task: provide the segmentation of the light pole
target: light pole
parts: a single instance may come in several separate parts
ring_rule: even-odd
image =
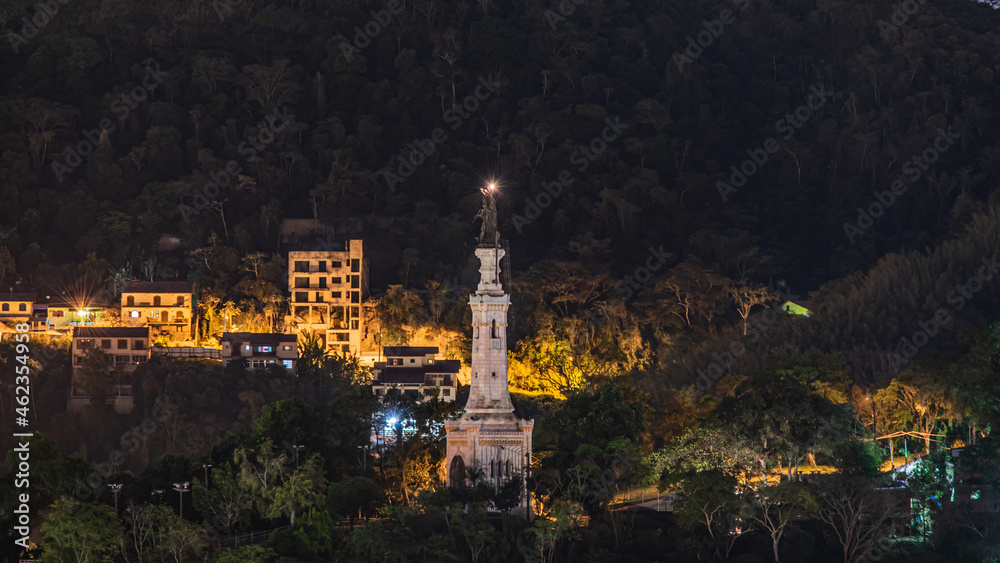
[[[299,465],[298,453],[300,449],[304,449],[305,445],[293,445],[291,446],[293,449],[295,462],[296,464],[296,469],[298,469]]]
[[[214,465],[210,464],[203,464],[202,466],[204,470],[204,484],[207,491],[208,488],[208,469],[212,467]]]
[[[121,490],[123,485],[118,483],[112,483],[107,485],[110,488],[114,495],[115,511],[117,515],[118,512],[118,494]]]
[[[182,483],[174,483],[174,490],[180,492],[180,517],[183,518],[183,493],[190,491],[190,482],[186,482]]]

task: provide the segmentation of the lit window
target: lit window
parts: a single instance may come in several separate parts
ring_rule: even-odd
[[[257,351],[261,353],[268,353],[273,352],[273,347],[271,346],[257,346]]]
[[[283,364],[285,368],[289,370],[293,369],[292,360],[283,360]]]
[[[290,345],[284,345],[283,347],[283,351],[291,351],[293,347]]]
[[[139,318],[140,316],[140,312],[135,310],[129,312],[129,314],[131,318]]]

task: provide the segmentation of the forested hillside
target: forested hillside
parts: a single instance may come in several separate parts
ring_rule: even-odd
[[[427,280],[468,283],[475,272],[468,264],[479,185],[495,176],[503,187],[500,233],[510,240],[517,287],[539,299],[519,303],[521,337],[547,332],[577,348],[605,339],[621,352],[624,366],[669,365],[687,346],[742,323],[725,285],[773,287],[780,278],[798,295],[876,265],[886,252],[919,251],[956,232],[989,202],[1000,154],[995,125],[997,14],[986,5],[963,2],[924,4],[910,16],[888,2],[741,2],[712,4],[592,2],[563,7],[514,2],[406,2],[387,7],[376,3],[126,2],[76,0],[48,18],[25,1],[8,3],[0,23],[9,43],[2,56],[0,226],[5,286],[17,276],[44,291],[72,286],[85,274],[102,284],[109,269],[151,279],[193,279],[225,298],[240,298],[238,255],[275,251],[281,218],[314,216],[340,227],[344,236],[364,236],[375,290],[397,283],[421,289]],[[640,267],[657,247],[672,255],[627,304],[610,288]],[[857,323],[839,323],[821,349],[891,344],[893,334],[882,330],[874,343]],[[875,275],[864,303],[843,303],[847,317],[890,307],[892,290]],[[900,177],[904,190],[869,228],[858,216]],[[726,8],[731,22],[703,50],[693,41]],[[941,128],[953,136],[932,164],[910,162],[934,144]],[[732,174],[754,153],[767,159],[738,189]],[[926,278],[910,278],[915,295],[937,295]],[[794,115],[816,92],[823,93],[818,108]],[[618,124],[613,140],[597,142],[607,121]],[[565,169],[563,190],[552,187]]]
[[[359,364],[329,357],[318,341],[304,342],[297,377],[180,360],[153,360],[135,372],[136,412],[119,417],[96,398],[79,417],[62,411],[72,368],[64,343],[32,337],[36,442],[32,513],[51,561],[77,556],[185,558],[212,552],[215,561],[275,559],[328,561],[481,560],[720,560],[742,556],[748,561],[798,559],[860,561],[907,529],[892,551],[901,562],[912,549],[955,559],[959,547],[983,561],[995,555],[996,517],[971,516],[970,501],[996,493],[996,441],[989,433],[998,422],[1000,179],[1000,12],[977,1],[561,0],[391,0],[387,2],[216,0],[3,0],[0,17],[0,290],[116,297],[127,279],[195,281],[202,320],[221,335],[219,310],[263,331],[280,326],[288,279],[279,233],[283,219],[313,218],[335,229],[327,244],[362,238],[382,344],[406,344],[415,332],[461,335],[441,353],[468,359],[469,290],[479,280],[474,250],[482,185],[497,182],[500,235],[509,243],[511,346],[509,373],[518,415],[536,419],[530,489],[541,517],[535,523],[486,520],[486,506],[510,512],[521,492],[477,486],[444,487],[442,422],[456,416],[456,403],[374,400]],[[904,503],[888,502],[881,517],[833,516],[850,493],[870,500],[888,486],[902,439],[904,464],[921,454]],[[675,516],[624,516],[621,494],[678,493]],[[276,529],[287,520],[292,529],[273,535],[270,547],[226,551],[220,537]],[[187,513],[174,516],[170,484],[197,480]],[[10,390],[18,346],[6,339],[0,347],[4,390]],[[872,539],[833,541],[843,523],[865,520]],[[173,540],[120,540],[146,524],[171,531]],[[96,539],[68,547],[55,540],[90,525]],[[836,479],[805,484],[798,473],[806,463]],[[14,490],[2,480],[3,519],[13,522]],[[165,397],[173,414],[139,433]],[[110,479],[124,482],[122,508],[110,505]],[[945,445],[970,448],[950,470]],[[785,314],[786,300],[809,308],[809,316]],[[768,471],[788,474],[784,484],[768,487]],[[355,531],[355,517],[386,516]],[[12,450],[3,475],[16,471]]]

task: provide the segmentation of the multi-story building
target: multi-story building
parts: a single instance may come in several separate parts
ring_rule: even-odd
[[[19,323],[28,321],[31,317],[33,313],[33,307],[36,300],[36,294],[24,292],[6,292],[0,294],[0,321],[10,326]]]
[[[113,366],[125,376],[124,380],[114,386],[112,394],[109,400],[119,414],[129,414],[133,408],[131,376],[137,366],[147,362],[150,356],[150,327],[74,327],[72,337],[71,353],[72,361],[72,380],[67,408],[69,412],[80,412],[91,397],[80,387],[80,371],[89,350],[97,349],[112,357]]]
[[[229,365],[232,361],[244,359],[250,369],[265,368],[271,365],[280,365],[290,372],[295,372],[297,357],[297,336],[293,334],[236,332],[236,333],[223,333],[221,358],[224,366]]]
[[[52,330],[62,332],[69,332],[75,327],[93,326],[98,317],[107,309],[107,303],[96,301],[85,303],[75,303],[60,297],[49,300],[45,307],[45,330]]]
[[[356,239],[346,242],[344,250],[290,250],[288,254],[288,283],[291,296],[289,304],[291,315],[288,323],[298,335],[309,332],[317,334],[325,347],[336,353],[359,355],[364,332],[364,317],[362,313],[362,300],[366,286],[362,241]]]
[[[373,391],[378,396],[384,396],[391,388],[398,388],[402,393],[417,397],[419,401],[432,396],[437,392],[439,399],[446,401],[454,401],[457,395],[458,383],[458,374],[461,368],[461,361],[436,358],[439,350],[437,347],[385,347],[386,362],[376,362],[373,369]]]
[[[165,333],[174,341],[192,340],[193,330],[193,310],[194,287],[191,282],[150,282],[132,281],[125,283],[121,297],[121,319],[135,326],[146,326],[150,328],[153,339]]]

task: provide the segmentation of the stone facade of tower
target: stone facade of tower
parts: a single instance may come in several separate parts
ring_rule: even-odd
[[[524,491],[531,461],[533,420],[520,419],[515,416],[508,389],[507,358],[507,314],[511,297],[505,293],[499,279],[499,263],[505,252],[497,247],[480,246],[475,252],[481,263],[480,269],[481,279],[476,292],[470,297],[470,305],[473,311],[472,368],[470,395],[463,414],[458,420],[446,422],[447,440],[446,470],[449,485],[461,484],[466,478],[466,468],[481,470],[484,478],[497,486],[509,479],[520,479]],[[530,517],[530,497],[522,493],[522,501],[518,512]]]

